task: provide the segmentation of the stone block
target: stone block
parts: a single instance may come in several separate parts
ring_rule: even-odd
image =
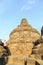
[[[35,60],[33,59],[27,59],[27,65],[35,65]]]
[[[13,63],[13,57],[11,56],[8,57],[8,61],[7,65],[12,65]]]
[[[24,59],[20,59],[14,58],[13,61],[14,65],[24,65]]]

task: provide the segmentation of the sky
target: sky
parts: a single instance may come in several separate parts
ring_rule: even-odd
[[[28,21],[28,23],[32,25],[32,27],[36,28],[40,33],[41,28],[43,25],[43,0],[0,0],[0,39],[5,40],[9,39],[9,35],[12,30],[18,26],[16,25],[19,25],[21,21],[22,18],[26,18]]]

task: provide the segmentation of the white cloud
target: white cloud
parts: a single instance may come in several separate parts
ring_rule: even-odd
[[[26,3],[22,5],[21,10],[21,11],[28,10],[29,10],[35,5],[36,1],[37,0],[24,0],[24,3]]]
[[[26,10],[30,10],[32,8],[29,6],[25,6],[25,5],[21,7],[21,11]]]

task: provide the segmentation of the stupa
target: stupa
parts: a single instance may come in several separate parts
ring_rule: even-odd
[[[43,65],[43,26],[41,29],[41,36],[40,33],[38,31],[29,24],[28,23],[28,22],[24,17],[21,21],[20,25],[19,25],[13,30],[11,32],[9,36],[9,40],[6,42],[7,46],[5,47],[6,49],[3,48],[3,45],[2,47],[0,43],[0,54],[2,57],[3,53],[4,55],[7,54],[5,57],[6,61],[7,61],[6,65]]]
[[[39,39],[40,35],[38,31],[35,29],[29,24],[28,25],[28,21],[24,18],[21,20],[21,24],[11,32],[9,36],[9,40],[7,41],[8,47],[11,53],[11,56],[18,57],[18,58],[22,58],[26,59],[27,57],[31,55],[33,46],[34,46],[33,43],[34,42],[38,39]]]

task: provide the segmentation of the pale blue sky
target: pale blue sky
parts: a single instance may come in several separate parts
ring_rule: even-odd
[[[30,24],[40,32],[40,30],[43,25],[43,0],[0,0],[0,39],[4,40],[5,38],[7,40],[11,31],[15,28],[16,28],[16,26],[20,24],[22,18],[26,18],[28,20],[29,24]]]

